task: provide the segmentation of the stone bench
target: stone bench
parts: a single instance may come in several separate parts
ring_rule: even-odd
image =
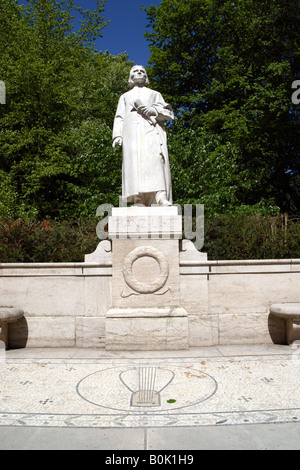
[[[295,341],[300,339],[300,303],[281,303],[279,304],[275,304],[271,305],[270,309],[270,313],[276,317],[280,318],[285,320],[286,326],[286,340],[287,344],[291,344]]]
[[[3,342],[5,346],[5,349],[7,349],[8,343],[8,323],[10,323],[16,321],[21,318],[24,314],[23,310],[17,308],[9,307],[0,307],[0,342]]]

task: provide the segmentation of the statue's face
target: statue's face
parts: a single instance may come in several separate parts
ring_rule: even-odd
[[[131,76],[132,82],[136,85],[144,85],[146,82],[147,76],[146,72],[144,68],[140,66],[137,66],[133,68],[131,72]]]

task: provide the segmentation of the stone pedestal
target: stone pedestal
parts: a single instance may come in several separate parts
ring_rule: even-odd
[[[189,345],[188,322],[188,315],[186,311],[180,304],[179,261],[179,240],[182,236],[182,218],[178,214],[177,207],[144,207],[114,208],[109,219],[109,236],[112,240],[112,269],[113,275],[112,294],[112,307],[106,314],[106,350],[149,350],[188,349]]]
[[[168,308],[161,307],[153,308],[144,308],[114,308],[109,310],[106,319],[106,350],[173,350],[188,349],[188,319],[186,310],[180,307]]]

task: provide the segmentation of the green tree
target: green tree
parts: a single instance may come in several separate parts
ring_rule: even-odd
[[[6,83],[7,95],[7,105],[0,108],[0,214],[16,217],[43,218],[62,218],[95,215],[97,206],[108,199],[115,201],[120,190],[120,155],[111,151],[111,128],[118,97],[125,89],[130,64],[125,55],[114,57],[107,53],[97,52],[94,47],[94,39],[102,34],[102,30],[106,24],[102,15],[104,8],[104,0],[98,1],[95,12],[83,11],[75,5],[73,0],[28,0],[26,7],[13,0],[2,0],[0,7],[0,26],[1,30],[0,59],[1,80]],[[82,14],[82,22],[78,31],[74,32],[73,19],[76,11]]]
[[[232,211],[236,207],[252,208],[256,211],[259,207],[295,211],[299,211],[299,179],[300,167],[299,138],[299,112],[291,102],[291,85],[300,69],[299,50],[300,23],[295,3],[285,0],[163,0],[158,7],[152,6],[147,9],[149,24],[152,28],[146,35],[150,43],[151,56],[149,72],[152,81],[166,97],[175,108],[178,122],[171,133],[171,144],[174,137],[174,173],[177,167],[190,173],[186,185],[188,196],[207,204],[207,210],[214,212]],[[179,192],[175,183],[175,198],[184,196],[178,184]],[[189,171],[189,161],[194,170]],[[183,167],[182,154],[186,162]]]

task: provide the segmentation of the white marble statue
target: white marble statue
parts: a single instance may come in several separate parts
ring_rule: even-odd
[[[120,98],[115,117],[113,132],[113,147],[123,146],[122,181],[122,197],[123,201],[149,206],[154,203],[163,206],[172,205],[172,191],[166,132],[163,121],[175,119],[171,106],[166,103],[159,92],[146,88],[149,83],[144,66],[134,66],[130,72],[129,81],[130,91],[124,94]]]

